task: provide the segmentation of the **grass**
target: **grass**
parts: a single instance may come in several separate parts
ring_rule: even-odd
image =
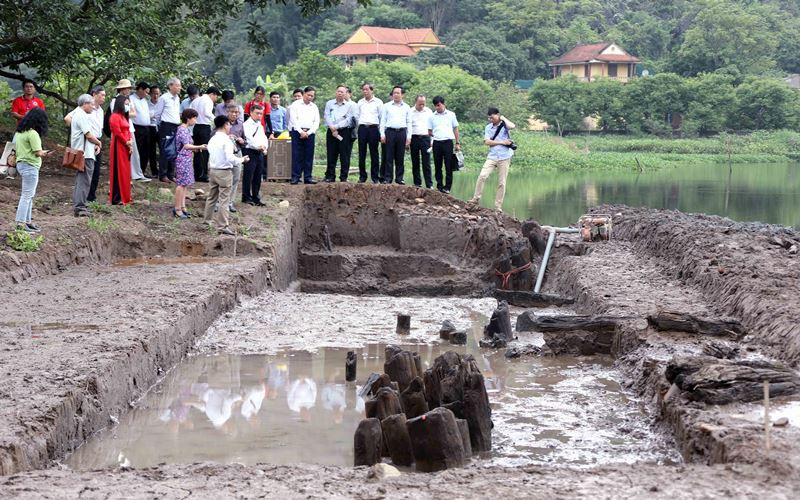
[[[87,203],[87,208],[92,212],[98,214],[111,214],[113,211],[111,205],[105,204],[96,201],[92,201]]]
[[[93,216],[87,219],[87,227],[93,230],[98,233],[103,234],[107,233],[112,229],[116,229],[118,226],[112,219],[100,216]]]
[[[21,228],[16,228],[13,230],[6,233],[6,242],[13,250],[24,252],[35,252],[40,249],[45,238],[41,235],[33,236]]]
[[[168,203],[174,201],[174,195],[170,189],[166,188],[160,188],[156,186],[148,186],[145,190],[145,198],[151,202]],[[162,191],[162,189],[169,190],[170,192],[168,195],[166,191]]]

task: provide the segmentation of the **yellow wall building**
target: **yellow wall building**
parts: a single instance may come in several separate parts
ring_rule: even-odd
[[[612,78],[624,82],[628,81],[636,77],[636,64],[641,61],[614,43],[603,42],[602,43],[578,45],[563,55],[556,59],[548,62],[552,69],[554,77],[566,75],[573,75],[582,80],[589,82],[601,78]]]

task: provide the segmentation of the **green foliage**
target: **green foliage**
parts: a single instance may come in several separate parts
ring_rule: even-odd
[[[27,252],[34,252],[39,250],[44,241],[44,237],[40,235],[34,236],[23,229],[18,227],[13,230],[6,233],[6,244],[16,251]]]
[[[627,122],[625,118],[627,107],[625,96],[624,84],[614,79],[603,78],[591,83],[586,89],[587,113],[598,118],[598,125],[602,131],[623,131],[627,129]]]
[[[280,78],[284,77],[291,87],[303,87],[311,85],[319,89],[323,93],[332,89],[345,80],[345,69],[341,62],[316,51],[304,48],[299,51],[297,59],[294,63],[286,65],[279,65],[272,74]]]
[[[790,88],[783,81],[761,78],[751,78],[735,89],[735,106],[730,116],[731,125],[737,128],[756,129],[778,129],[798,126],[800,122],[800,91]]]
[[[118,226],[112,219],[101,216],[93,216],[87,219],[87,227],[92,230],[103,235],[113,229],[116,229]]]
[[[686,86],[689,98],[683,124],[684,130],[705,134],[715,133],[725,130],[727,116],[725,111],[730,109],[734,99],[733,77],[723,73],[712,73],[710,74],[701,74],[696,78],[687,80]]]
[[[628,123],[646,132],[654,133],[671,132],[671,121],[675,113],[682,113],[686,110],[688,101],[688,90],[686,86],[686,79],[672,73],[663,73],[651,77],[635,79],[625,86],[625,106],[631,111],[627,116]]]
[[[582,120],[588,113],[588,106],[587,102],[589,87],[572,75],[549,80],[541,80],[531,89],[529,99],[534,112],[538,118],[554,125],[560,136],[564,130],[576,130],[580,128]]]
[[[101,203],[96,201],[92,201],[87,203],[87,207],[91,212],[101,214],[111,214],[113,211],[111,205]]]
[[[486,118],[486,100],[491,91],[490,85],[481,78],[469,74],[462,69],[448,66],[430,66],[416,74],[411,84],[411,94],[424,94],[430,96],[441,95],[445,97],[448,109],[454,111],[461,120],[481,120]]]

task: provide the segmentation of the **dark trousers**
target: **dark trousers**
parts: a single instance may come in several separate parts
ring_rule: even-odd
[[[146,174],[145,169],[146,164],[149,164],[151,171],[152,177],[158,177],[159,171],[159,167],[157,159],[158,133],[156,126],[147,126],[148,140],[147,157],[140,157],[141,164],[143,172]]]
[[[195,179],[200,182],[208,182],[208,169],[209,155],[208,151],[199,151],[194,153],[193,160]],[[195,145],[199,145],[208,144],[211,137],[211,126],[203,124],[196,124],[193,129],[193,141]]]
[[[242,190],[242,202],[246,203],[251,202],[260,202],[260,189],[262,180],[266,167],[265,160],[265,156],[261,151],[247,148],[243,148],[242,154],[249,157],[249,161],[243,165]]]
[[[143,174],[146,175],[149,158],[150,135],[149,131],[150,127],[148,126],[138,125],[134,124],[135,129],[134,134],[137,148],[140,160],[140,166]]]
[[[444,141],[433,141],[433,153],[435,169],[435,177],[437,185],[437,189],[442,190],[449,190],[452,188],[454,148],[454,144],[453,140],[446,140]],[[442,169],[443,163],[445,168],[445,178],[443,184],[442,173]]]
[[[420,164],[426,187],[431,189],[432,185],[430,157],[428,150],[430,148],[431,140],[430,136],[426,135],[413,135],[411,141],[410,148],[412,167],[413,182],[415,186],[422,186],[422,178],[420,174]]]
[[[91,202],[96,200],[96,191],[99,184],[100,176],[100,172],[102,160],[102,149],[101,152],[96,154],[96,157],[92,174],[89,191],[87,197],[87,201]]]
[[[350,127],[338,129],[338,133],[341,140],[334,137],[329,129],[326,135],[327,163],[327,167],[325,175],[325,180],[335,180],[336,176],[336,164],[338,159],[340,163],[341,170],[339,178],[341,182],[345,182],[349,174],[350,164],[350,158],[352,139],[352,132]]]
[[[315,134],[310,135],[307,139],[301,139],[299,132],[293,130],[290,133],[292,140],[292,182],[299,182],[302,174],[304,182],[310,182],[312,178],[313,157],[314,153]]]
[[[159,169],[159,178],[166,177],[173,179],[175,178],[175,164],[174,160],[168,162],[166,161],[163,149],[163,142],[166,137],[170,136],[174,136],[177,130],[178,124],[171,123],[162,121],[159,125],[158,130],[159,147],[161,152],[160,154]]]
[[[364,182],[367,180],[366,161],[367,150],[369,149],[371,166],[370,173],[370,177],[373,183],[380,183],[380,176],[381,168],[378,149],[380,142],[380,131],[377,125],[373,126],[361,125],[358,128],[359,181]]]
[[[404,166],[404,157],[406,144],[406,137],[407,133],[406,129],[391,129],[387,128],[385,131],[386,143],[386,158],[383,179],[386,184],[391,183],[393,180],[398,183],[403,182]],[[394,176],[393,173],[393,166],[394,168]]]

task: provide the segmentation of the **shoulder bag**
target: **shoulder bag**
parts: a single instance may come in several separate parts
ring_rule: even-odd
[[[62,161],[62,167],[79,172],[85,172],[85,161],[84,150],[74,149],[70,147],[66,147]],[[84,135],[84,148],[86,143],[86,139]]]

